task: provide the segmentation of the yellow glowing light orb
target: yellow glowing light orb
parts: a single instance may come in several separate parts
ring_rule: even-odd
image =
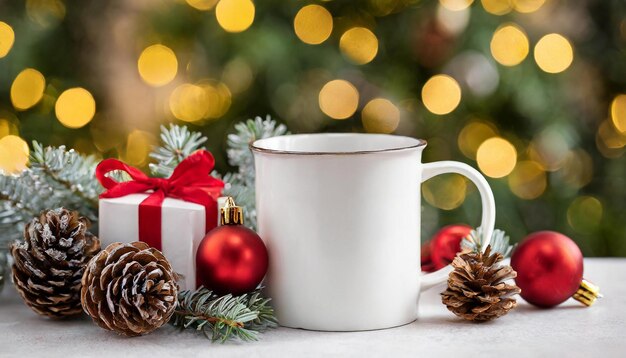
[[[317,5],[308,5],[301,8],[296,15],[294,21],[294,30],[299,39],[305,43],[310,44],[319,44],[327,40],[331,33],[333,28],[333,19],[331,14],[324,7]]]
[[[489,13],[496,15],[504,15],[508,13],[513,9],[512,0],[481,0],[482,5],[485,10]]]
[[[518,197],[529,200],[537,198],[543,194],[547,186],[547,181],[546,174],[541,165],[533,161],[520,161],[515,167],[515,168],[508,178],[508,183],[511,190]]]
[[[463,10],[467,8],[472,4],[474,0],[439,0],[440,4],[445,8],[452,11],[458,11]]]
[[[527,36],[521,28],[514,24],[506,24],[498,28],[493,35],[490,45],[492,55],[496,61],[505,66],[514,66],[522,62],[528,54],[529,50],[529,42]]]
[[[94,99],[90,92],[83,88],[78,87],[69,89],[63,92],[58,98],[55,105],[55,110],[56,116],[60,123],[69,128],[79,128],[84,126],[92,120],[96,111],[96,104]]]
[[[438,176],[428,180],[422,185],[423,196],[426,201],[433,206],[443,210],[452,210],[459,207],[465,201],[467,190],[466,180],[461,176],[457,174],[449,174],[447,175]]]
[[[458,138],[458,146],[462,153],[467,157],[471,159],[475,159],[477,150],[482,143],[489,138],[497,136],[497,131],[491,126],[485,122],[479,121],[474,121],[467,124],[460,132]]]
[[[614,125],[617,130],[622,133],[626,134],[626,94],[621,94],[616,96],[613,100],[611,104],[611,118]]]
[[[232,98],[229,88],[223,83],[211,84],[213,83],[204,83],[199,85],[205,92],[207,104],[207,110],[203,117],[208,118],[220,118],[227,112],[230,107]]]
[[[548,73],[558,73],[566,70],[572,63],[574,54],[572,46],[568,40],[560,34],[552,33],[541,38],[535,46],[534,51],[535,60],[538,66],[544,71]]]
[[[426,108],[431,112],[435,114],[442,115],[450,113],[459,105],[461,98],[461,89],[456,80],[449,76],[445,75],[435,75],[426,82],[422,89],[422,100]]]
[[[198,10],[205,11],[211,10],[216,4],[219,0],[186,0],[187,4],[192,7]]]
[[[174,90],[170,96],[169,103],[169,107],[173,115],[178,119],[188,122],[193,122],[198,121],[204,118],[209,109],[209,99],[207,91],[200,86],[186,83],[179,86]]]
[[[366,104],[362,111],[362,122],[367,132],[376,133],[392,133],[398,126],[400,119],[400,111],[391,101],[381,98],[375,98]]]
[[[494,178],[501,178],[511,173],[515,167],[517,162],[517,153],[515,147],[508,141],[499,137],[494,137],[487,140],[480,145],[477,152],[477,162],[480,169],[485,175]]]
[[[17,75],[11,86],[10,95],[13,106],[18,110],[25,110],[34,106],[41,100],[45,87],[45,77],[38,71],[28,67]]]
[[[219,24],[225,31],[234,33],[243,32],[251,26],[254,20],[255,12],[255,6],[251,0],[220,0],[216,7],[216,17]]]
[[[583,149],[578,149],[569,152],[561,169],[555,173],[559,175],[564,182],[573,187],[579,189],[590,183],[593,178],[593,160],[589,154]]]
[[[19,137],[14,135],[8,135],[0,138],[0,172],[11,174],[15,174],[20,172],[25,169],[28,162],[29,154],[29,149],[27,143]]]
[[[357,64],[364,64],[368,63],[374,59],[378,52],[378,40],[374,33],[369,30],[369,29],[361,27],[355,27],[348,30],[341,36],[339,45],[342,52],[348,59]]]
[[[0,21],[0,58],[5,57],[9,52],[14,44],[15,36],[14,32],[11,26],[4,22]]]
[[[570,205],[567,211],[567,219],[570,226],[575,230],[582,233],[592,233],[599,227],[603,214],[603,205],[597,198],[590,196],[582,196],[575,199]]]
[[[513,6],[516,11],[522,13],[530,13],[534,12],[538,10],[544,5],[545,1],[546,0],[513,0]]]
[[[160,44],[152,45],[143,50],[138,60],[138,70],[141,77],[148,84],[155,87],[162,86],[170,82],[175,78],[178,68],[178,62],[175,53],[169,48]]]
[[[151,148],[155,141],[154,136],[144,131],[138,130],[133,130],[127,137],[126,146],[123,157],[122,159],[127,163],[134,166],[141,166],[146,165]]]
[[[359,100],[359,94],[357,90],[350,82],[343,80],[333,80],[324,85],[319,94],[319,106],[323,113],[334,119],[342,120],[348,118],[354,114],[357,108]]]

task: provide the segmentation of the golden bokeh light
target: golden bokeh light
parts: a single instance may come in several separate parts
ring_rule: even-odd
[[[458,146],[462,153],[467,157],[471,159],[476,159],[476,153],[479,147],[485,140],[498,135],[497,131],[493,126],[486,122],[477,120],[469,123],[460,131],[458,138]]]
[[[4,22],[0,21],[0,58],[4,57],[8,54],[12,47],[14,43],[15,39],[15,35],[13,30],[11,26]]]
[[[582,196],[575,199],[568,208],[567,213],[567,221],[572,228],[578,232],[588,234],[592,233],[599,228],[603,214],[603,205],[598,199],[592,196]]]
[[[69,128],[81,128],[90,122],[94,117],[96,110],[96,104],[94,99],[90,92],[83,88],[77,87],[64,91],[58,98],[55,105],[55,110],[56,116],[60,123]]]
[[[506,24],[499,27],[495,32],[491,40],[490,47],[492,55],[497,62],[505,66],[514,66],[522,62],[527,56],[529,52],[529,42],[524,30],[515,24]]]
[[[374,33],[367,28],[359,27],[353,27],[345,32],[341,37],[339,46],[343,54],[354,63],[362,65],[370,62],[374,59],[378,52],[378,40]]]
[[[483,142],[478,149],[477,154],[477,162],[480,169],[485,175],[494,178],[500,178],[506,176],[512,172],[516,165],[517,161],[517,152],[514,146],[508,141],[500,137],[493,137]]]
[[[243,32],[251,26],[254,20],[255,14],[255,6],[251,0],[220,0],[216,7],[216,11],[215,12],[218,23],[226,32],[236,33]]]
[[[535,46],[534,51],[534,57],[537,64],[542,70],[548,73],[559,73],[564,71],[572,64],[574,55],[572,46],[568,40],[560,34],[552,33],[541,38]]]
[[[224,83],[212,83],[209,82],[198,84],[205,92],[206,97],[207,95],[208,107],[206,112],[203,117],[213,119],[222,117],[227,112],[231,105],[232,97],[230,90]]]
[[[21,138],[15,135],[8,135],[0,138],[0,173],[16,174],[25,169],[29,158],[29,148],[27,143]]]
[[[186,0],[187,4],[192,7],[198,10],[203,11],[208,11],[210,10],[217,4],[218,0]]]
[[[9,120],[4,118],[0,118],[0,138],[2,138],[9,135],[18,133],[17,132],[17,127],[13,122]]]
[[[452,11],[458,11],[463,10],[467,8],[472,4],[474,0],[439,0],[440,4],[445,8]]]
[[[147,84],[157,87],[167,84],[175,78],[178,70],[178,62],[175,53],[169,48],[160,44],[156,44],[148,47],[143,50],[138,60],[138,70],[141,77]]]
[[[348,118],[354,114],[358,106],[359,98],[359,94],[356,88],[350,82],[343,80],[332,80],[324,85],[320,92],[318,97],[320,109],[328,116],[334,119],[341,120]]]
[[[611,114],[611,119],[615,128],[622,133],[626,133],[626,94],[620,94],[615,97],[612,102],[610,110]]]
[[[424,182],[422,186],[422,191],[424,199],[431,205],[443,210],[452,210],[457,208],[462,205],[466,197],[467,191],[467,184],[465,178],[457,174],[448,174],[446,175],[436,176]]]
[[[391,101],[381,98],[375,98],[366,104],[361,113],[363,125],[367,132],[374,133],[392,133],[398,127],[400,119],[400,111]]]
[[[512,0],[481,0],[481,3],[484,9],[489,13],[496,15],[504,15],[508,13],[513,9]]]
[[[435,114],[442,115],[450,113],[459,105],[461,98],[461,89],[456,80],[449,76],[445,75],[435,75],[428,80],[424,85],[422,89],[422,100],[426,108],[431,112]]]
[[[11,101],[14,107],[18,110],[25,110],[34,106],[41,100],[45,87],[45,77],[38,71],[28,67],[17,75],[11,86],[10,93]]]
[[[603,156],[610,158],[616,158],[621,156],[624,152],[624,148],[626,145],[626,134],[621,133],[614,127],[613,122],[609,120],[605,120],[600,125],[596,133],[596,146]]]
[[[329,11],[323,7],[318,5],[308,5],[301,8],[296,15],[294,19],[294,30],[299,39],[305,43],[314,45],[322,43],[328,39],[333,29],[333,18]]]
[[[581,188],[590,183],[593,178],[593,159],[584,149],[577,149],[569,152],[561,168],[556,173],[561,179],[566,184],[577,189]]]
[[[225,64],[222,75],[222,80],[232,93],[236,94],[247,90],[253,82],[254,76],[252,69],[248,63],[242,59],[237,58]]]
[[[127,163],[134,166],[142,166],[147,164],[149,158],[148,156],[152,147],[156,141],[154,136],[147,132],[139,130],[133,130],[127,137],[125,149],[123,153],[122,159]]]
[[[64,2],[60,0],[26,0],[26,13],[29,19],[38,24],[44,27],[57,23],[65,18],[66,12],[66,8]]]
[[[518,197],[529,200],[534,199],[542,195],[546,189],[547,185],[547,179],[546,174],[541,165],[534,161],[519,161],[508,178],[508,183],[511,190]]]
[[[181,85],[174,89],[169,99],[169,107],[172,113],[177,119],[188,122],[193,122],[201,120],[209,110],[209,98],[205,89],[197,85],[187,83]]]
[[[513,6],[513,7],[517,12],[524,13],[530,13],[534,12],[538,10],[544,5],[545,1],[546,0],[512,0]]]

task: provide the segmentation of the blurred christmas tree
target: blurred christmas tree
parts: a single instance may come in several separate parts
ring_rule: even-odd
[[[207,148],[217,155],[219,172],[232,171],[226,160],[225,144],[235,122],[268,112],[283,120],[291,132],[366,131],[423,137],[429,141],[424,160],[460,159],[478,167],[489,179],[499,204],[497,225],[518,241],[529,232],[547,228],[560,231],[574,238],[586,254],[626,256],[626,226],[622,217],[626,204],[626,164],[623,154],[626,143],[626,7],[624,1],[492,0],[382,0],[303,2],[232,0],[89,0],[28,0],[24,2],[0,0],[0,169],[17,173],[26,164],[25,143],[35,139],[46,145],[64,145],[101,156],[117,156],[131,164],[147,167],[151,145],[156,142],[160,124],[172,122],[184,123],[208,136]],[[479,199],[473,187],[457,175],[435,178],[424,185],[424,239],[442,224],[461,222],[477,224]]]

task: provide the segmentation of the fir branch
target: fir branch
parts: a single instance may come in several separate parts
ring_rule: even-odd
[[[189,291],[183,291],[179,293],[177,306],[170,323],[182,329],[193,329],[204,332],[205,336],[213,341],[225,342],[230,339],[239,339],[245,341],[257,340],[259,332],[275,327],[277,323],[273,313],[273,309],[269,304],[270,299],[262,297],[259,290],[239,296],[226,295],[220,296],[205,288]]]
[[[516,245],[510,245],[510,238],[503,230],[495,229],[489,244],[491,247],[491,252],[494,253],[498,252],[503,255],[504,258],[509,257]],[[482,252],[483,232],[482,227],[480,227],[475,230],[472,230],[468,236],[462,239],[461,244],[461,248],[463,251]]]
[[[160,137],[162,142],[161,146],[155,147],[149,156],[157,160],[156,164],[149,164],[152,175],[160,177],[169,177],[172,173],[175,167],[184,159],[197,150],[205,148],[201,145],[208,139],[199,132],[192,132],[185,126],[180,126],[172,124],[169,127],[161,126],[161,132]]]

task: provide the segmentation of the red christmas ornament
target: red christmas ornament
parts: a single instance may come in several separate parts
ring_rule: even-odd
[[[456,255],[461,249],[460,244],[463,238],[468,236],[471,232],[472,228],[470,226],[461,224],[445,226],[437,232],[430,241],[429,250],[424,250],[422,255],[423,271],[430,272],[443,268],[452,262]],[[426,251],[431,255],[429,256],[423,256]]]
[[[591,305],[599,295],[598,287],[588,282],[583,280],[583,256],[579,248],[571,239],[564,235],[553,231],[540,231],[527,236],[518,246],[512,254],[511,263],[512,268],[517,272],[516,283],[521,289],[521,296],[529,303],[542,307],[553,307],[563,302],[572,296],[587,306]]]
[[[225,205],[220,212],[220,226],[210,231],[200,243],[196,256],[197,285],[201,285],[221,295],[228,294],[238,295],[252,291],[259,285],[265,275],[268,265],[268,253],[262,240],[255,232],[243,226],[243,213],[242,208],[235,205],[233,199],[229,197]]]

